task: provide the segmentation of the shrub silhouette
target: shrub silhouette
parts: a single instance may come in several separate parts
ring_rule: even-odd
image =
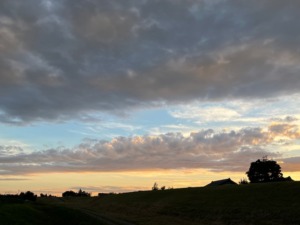
[[[49,198],[47,197],[51,198],[49,197],[55,197],[50,194],[49,195],[47,194],[40,193],[40,197],[43,198]]]
[[[246,178],[242,178],[239,182],[240,185],[249,184],[249,182]]]

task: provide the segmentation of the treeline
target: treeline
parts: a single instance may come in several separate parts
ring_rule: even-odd
[[[67,192],[62,193],[62,197],[90,197],[91,195],[91,194],[80,189],[78,192],[75,192],[71,190],[69,191],[65,191]]]
[[[17,202],[32,201],[36,201],[37,197],[33,192],[29,191],[25,192],[21,192],[20,194],[11,194],[1,195],[0,193],[0,202]]]
[[[0,203],[21,203],[26,201],[30,201],[33,202],[37,200],[37,195],[30,191],[26,191],[28,192],[22,192],[19,194],[0,194]],[[70,191],[66,191],[62,193],[62,197],[91,197],[91,193],[89,193],[80,189],[78,192],[75,192],[71,190]],[[56,197],[51,195],[41,193],[40,196],[42,198],[49,198]]]

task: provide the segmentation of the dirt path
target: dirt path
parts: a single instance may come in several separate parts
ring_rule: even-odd
[[[76,208],[80,211],[92,217],[97,219],[99,221],[105,224],[106,225],[137,225],[126,221],[125,221],[118,219],[108,217],[98,212],[96,212],[92,210],[84,208]]]

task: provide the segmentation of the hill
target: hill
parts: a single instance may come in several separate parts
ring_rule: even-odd
[[[139,225],[197,225],[195,224],[213,225],[296,225],[300,224],[300,182],[282,182],[280,183],[252,184],[239,186],[233,185],[214,187],[189,188],[158,191],[146,191],[118,194],[104,195],[100,197],[78,197],[56,198],[38,198],[37,202],[33,203],[29,202],[19,203],[0,203],[0,224],[11,225],[36,225],[40,224],[47,225]]]
[[[84,198],[70,198],[66,199],[64,205],[75,208],[88,210],[91,212],[110,218],[116,218],[141,225],[177,225],[212,224],[220,225],[225,224],[237,224],[241,225],[246,224],[265,225],[270,224],[274,225],[281,224],[290,225],[300,224],[300,182],[282,182],[280,183],[248,184],[250,185],[210,187],[177,189],[161,191],[150,191],[138,192],[114,195],[106,195],[102,197]]]
[[[96,219],[89,216],[84,213],[77,210],[72,209],[61,206],[49,204],[44,204],[29,202],[17,203],[19,202],[0,202],[0,224],[3,225],[106,225]]]

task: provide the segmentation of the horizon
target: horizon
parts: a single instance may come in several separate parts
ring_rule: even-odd
[[[236,182],[247,177],[245,173],[252,162],[265,156],[278,162],[285,177],[291,176],[295,180],[300,180],[300,70],[299,43],[300,31],[297,25],[300,18],[298,11],[299,1],[285,1],[275,0],[234,2],[227,0],[193,0],[189,1],[173,0],[142,1],[100,0],[32,0],[28,1],[4,0],[0,2],[0,193],[16,193],[29,190],[35,193],[57,194],[65,191],[82,189],[88,192],[125,192],[150,189],[155,181],[161,186],[178,188],[204,186],[212,181],[229,177]]]

